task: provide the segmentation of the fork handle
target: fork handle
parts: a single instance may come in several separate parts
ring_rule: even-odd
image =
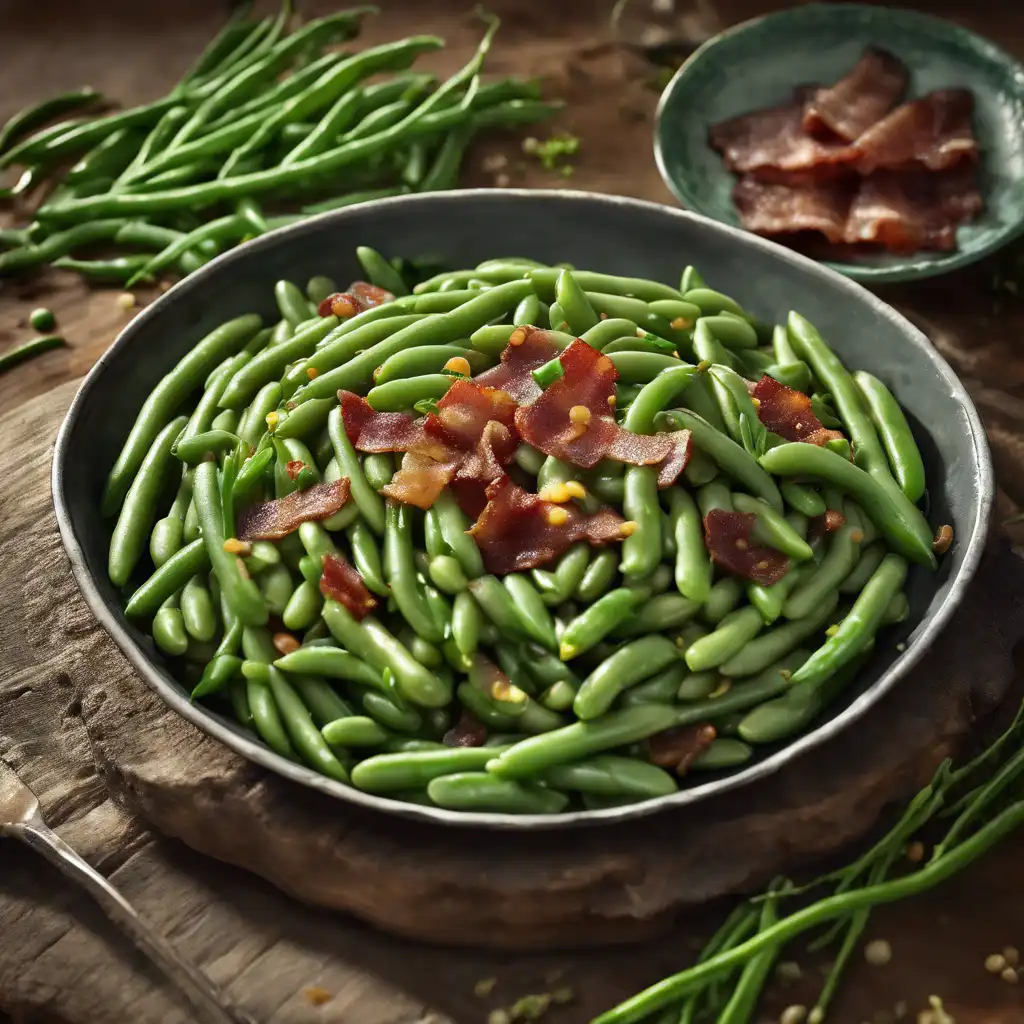
[[[220,989],[191,962],[178,953],[173,946],[146,923],[110,882],[79,855],[37,817],[27,822],[5,827],[4,832],[40,853],[67,877],[85,888],[111,921],[130,937],[134,944],[154,962],[188,999],[205,1024],[257,1024],[244,1010],[230,1006]]]

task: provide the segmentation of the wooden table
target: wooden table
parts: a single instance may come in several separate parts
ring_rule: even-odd
[[[153,862],[164,865],[159,898],[186,903],[197,888],[221,891],[256,930],[274,921],[275,947],[294,945],[297,962],[331,964],[343,990],[321,1010],[286,1011],[283,1002],[301,988],[302,979],[287,980],[272,1020],[395,1022],[417,1019],[419,1005],[434,1007],[460,1024],[484,1020],[487,1012],[471,991],[479,976],[496,974],[505,998],[540,987],[550,967],[562,969],[581,995],[578,1003],[549,1018],[557,1024],[579,1021],[686,962],[691,952],[670,942],[588,955],[492,957],[489,971],[455,953],[418,947],[296,905],[257,880],[236,875],[147,831],[144,824],[125,815],[121,850],[89,850],[87,825],[70,821],[66,828],[159,922],[163,917],[157,895],[145,898]],[[1024,890],[1019,884],[1024,834],[1019,834],[974,869],[926,898],[877,913],[869,934],[889,939],[895,958],[884,969],[858,963],[850,973],[832,1020],[856,1024],[903,1001],[915,1012],[937,993],[960,1024],[1024,1023],[1023,991],[992,979],[982,968],[985,955],[1006,945],[1024,946]],[[648,84],[650,70],[636,56],[607,42],[607,3],[577,0],[565,5],[532,0],[501,0],[490,5],[504,20],[489,70],[541,75],[548,93],[569,103],[558,123],[583,138],[572,186],[671,202],[650,155],[650,132],[657,95]],[[0,117],[49,93],[88,82],[128,104],[157,96],[175,79],[222,19],[219,5],[193,0],[168,5],[104,0],[90,4],[60,2],[7,5],[0,37]],[[991,265],[929,283],[885,289],[882,294],[921,323],[968,384],[989,426],[1001,488],[998,515],[1004,519],[1024,502],[1024,357],[1016,349],[1024,328],[1024,302],[993,294]],[[139,998],[136,1024],[170,1020],[149,991],[160,986],[81,897],[49,871],[8,848],[0,850],[0,879],[7,868],[38,885],[38,891],[13,893],[0,885],[0,902],[17,898],[28,916],[39,901],[59,907],[73,940],[42,977],[53,989],[6,1007],[16,1018],[114,1024],[109,1007],[60,991],[70,985],[89,991],[92,978],[75,974],[75,940],[108,952],[112,970]],[[70,275],[48,274],[27,281],[0,283],[0,348],[24,339],[31,306],[44,303],[56,312],[70,348],[55,351],[0,378],[0,406],[6,413],[85,372],[131,315],[116,305],[114,291],[88,289]],[[367,29],[367,42],[416,31],[436,32],[449,40],[449,49],[433,63],[441,70],[459,64],[478,36],[478,26],[457,0],[382,0],[386,13]],[[954,18],[1024,57],[1024,6],[979,0],[969,6],[947,0],[912,5]],[[520,155],[509,139],[494,138],[476,147],[465,183],[493,184],[487,156],[505,152],[514,182],[557,188],[564,180],[530,165],[519,174]],[[704,23],[713,30],[777,5],[749,0],[706,0],[699,6]],[[0,937],[0,994],[6,974],[19,963]],[[176,927],[192,936],[217,924],[186,916]],[[774,1010],[806,995],[798,985],[771,997]],[[302,7],[313,14],[329,5],[312,2]],[[9,551],[18,551],[14,538],[2,537]]]

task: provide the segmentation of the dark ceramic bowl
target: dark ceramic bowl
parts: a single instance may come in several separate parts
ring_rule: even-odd
[[[910,69],[910,98],[944,87],[970,88],[975,100],[974,127],[981,149],[979,184],[986,207],[980,216],[957,231],[957,251],[903,255],[875,251],[827,265],[862,282],[913,280],[944,273],[984,258],[1024,231],[1024,66],[992,43],[952,23],[917,12],[877,5],[831,3],[801,5],[742,23],[703,45],[678,71],[661,97],[655,137],[655,155],[664,181],[686,208],[729,224],[740,224],[731,196],[735,178],[708,143],[708,127],[739,115],[787,101],[798,84],[834,82],[851,68],[869,44],[891,51]]]
[[[917,329],[861,287],[784,248],[689,213],[639,201],[572,192],[479,190],[389,199],[337,211],[267,235],[223,255],[167,292],[134,319],[92,370],[73,401],[55,444],[52,484],[58,525],[84,599],[147,683],[178,713],[244,756],[288,778],[349,801],[390,813],[452,824],[512,828],[551,828],[633,818],[704,799],[774,772],[785,763],[849,726],[909,671],[950,619],[982,555],[993,491],[991,460],[979,417],[955,374]],[[727,291],[764,320],[777,322],[795,307],[819,327],[850,366],[867,369],[888,383],[902,402],[921,446],[930,484],[931,522],[953,524],[955,543],[936,574],[915,568],[910,577],[911,618],[889,636],[850,692],[805,734],[782,748],[765,750],[755,762],[731,774],[695,777],[676,795],[623,808],[550,817],[465,814],[405,804],[362,793],[280,758],[232,722],[192,703],[151,640],[124,616],[121,596],[107,580],[106,563],[111,526],[97,512],[103,482],[143,401],[158,379],[204,334],[229,317],[252,311],[277,319],[272,290],[279,277],[301,282],[323,273],[342,283],[360,275],[353,251],[361,243],[390,255],[435,256],[457,268],[509,253],[675,283],[684,265],[693,261],[712,285]],[[907,642],[901,654],[895,649],[898,638]]]

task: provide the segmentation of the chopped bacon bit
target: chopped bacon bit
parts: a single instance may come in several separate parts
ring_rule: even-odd
[[[649,760],[654,764],[674,772],[678,776],[684,776],[695,759],[710,746],[717,736],[716,728],[709,723],[669,729],[650,738],[647,742]]]
[[[298,477],[302,470],[307,465],[301,460],[291,460],[286,463],[285,469],[290,480],[295,481]]]
[[[407,452],[403,457],[401,465],[388,484],[381,489],[380,493],[395,500],[416,506],[425,510],[431,507],[444,489],[452,481],[459,461],[439,461],[419,452]]]
[[[505,467],[511,459],[517,446],[517,438],[507,426],[495,420],[489,420],[485,424],[473,450],[465,454],[458,466],[455,475],[456,481],[476,481],[485,485],[505,475]]]
[[[559,357],[565,373],[540,394],[532,404],[520,406],[516,414],[516,424],[524,439],[544,453],[584,469],[593,468],[603,457],[640,466],[660,464],[659,487],[667,486],[676,479],[686,463],[690,448],[688,433],[637,435],[622,428],[609,413],[618,375],[610,358],[600,353],[578,338],[570,344]]]
[[[439,400],[435,411],[427,416],[425,426],[427,434],[463,451],[473,450],[489,421],[496,421],[509,431],[511,450],[507,452],[507,459],[511,459],[518,441],[513,433],[516,409],[516,401],[504,391],[488,385],[480,377],[476,381],[459,379],[455,381],[444,396]]]
[[[467,711],[463,710],[458,722],[444,734],[442,742],[448,747],[479,747],[484,745],[488,735],[487,728]]]
[[[549,332],[532,326],[525,326],[517,329],[510,338],[509,344],[502,353],[500,364],[478,375],[475,379],[477,383],[504,391],[519,403],[530,402],[540,394],[541,390],[532,377],[531,372],[558,355],[558,348],[551,339]]]
[[[394,301],[396,295],[383,288],[364,281],[353,281],[349,288],[349,293],[357,298],[362,310]]]
[[[238,537],[244,540],[278,540],[297,529],[303,522],[324,520],[338,511],[348,500],[350,489],[348,477],[342,477],[331,483],[318,483],[304,490],[298,490],[283,498],[273,500],[248,507],[241,513]]]
[[[823,515],[810,518],[808,526],[808,534],[807,538],[809,543],[816,543],[824,538],[828,534],[838,531],[846,523],[846,519],[842,512],[828,507]]]
[[[949,524],[940,526],[935,536],[932,547],[933,552],[938,555],[945,554],[949,549],[953,541],[954,536],[952,527]]]
[[[483,512],[487,505],[487,483],[482,481],[469,479],[455,479],[449,486],[455,495],[456,501],[463,513],[471,520],[476,520]]]
[[[278,632],[273,635],[272,640],[274,647],[280,654],[285,655],[293,652],[299,648],[300,644],[296,637],[290,633],[286,632]]]
[[[325,596],[341,603],[356,620],[360,621],[368,615],[377,604],[376,600],[367,589],[361,576],[343,557],[332,552],[323,554],[320,590]]]
[[[332,293],[320,302],[317,310],[319,316],[324,317],[332,315],[345,319],[371,308],[394,300],[395,296],[384,289],[362,281],[356,281],[351,284],[347,292]]]
[[[341,405],[343,422],[346,434],[358,450],[371,453],[407,451],[412,450],[422,451],[428,448],[422,420],[414,420],[409,413],[395,412],[379,412],[373,409],[365,398],[351,392],[339,391],[338,396]],[[444,454],[440,446],[432,445],[433,453],[440,457]]]
[[[846,519],[840,510],[832,509],[827,509],[823,516],[824,524],[824,529],[826,533],[838,531],[846,523]]]
[[[506,475],[489,485],[487,489],[488,504],[469,532],[477,541],[489,572],[501,574],[538,567],[556,558],[576,541],[586,540],[595,547],[622,540],[623,519],[607,506],[590,516],[573,507],[559,506],[521,488]],[[551,523],[549,515],[555,508],[566,512],[566,520],[557,526]]]
[[[842,432],[825,428],[813,413],[810,398],[802,392],[786,387],[771,377],[765,375],[757,383],[753,395],[758,404],[757,409],[759,419],[766,428],[789,441],[801,441],[823,447],[830,440],[843,438]]]
[[[731,512],[721,509],[712,509],[704,519],[705,537],[706,546],[714,562],[732,573],[765,586],[775,583],[785,575],[789,568],[789,561],[786,556],[772,548],[751,543],[750,536],[758,518],[752,513]]]
[[[899,59],[879,48],[868,47],[857,63],[847,75],[830,87],[818,90],[806,105],[803,116],[803,126],[806,131],[822,137],[836,137],[851,143],[889,112],[906,91],[909,76],[906,68]]]

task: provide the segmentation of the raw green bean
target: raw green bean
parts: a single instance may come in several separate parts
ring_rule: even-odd
[[[653,633],[666,632],[683,625],[696,616],[701,609],[701,605],[677,593],[660,593],[646,600],[633,616],[614,627],[613,633],[615,637],[633,637]]]
[[[599,755],[593,758],[573,764],[555,766],[542,773],[541,780],[546,784],[560,790],[570,790],[610,797],[629,797],[637,801],[657,798],[675,792],[678,787],[671,775],[659,767],[632,758],[612,755]]]
[[[473,537],[467,532],[471,524],[460,508],[451,491],[446,488],[436,500],[433,507],[436,511],[438,524],[443,541],[460,564],[466,576],[471,580],[483,575],[484,569],[482,557]]]
[[[555,298],[562,311],[570,332],[577,337],[598,324],[599,318],[586,296],[585,292],[575,278],[572,271],[564,269],[559,272],[555,289]]]
[[[558,649],[554,623],[540,596],[524,574],[512,573],[505,576],[502,581],[513,603],[522,634],[549,650],[554,651]]]
[[[185,629],[192,638],[201,641],[211,641],[217,632],[218,618],[210,591],[202,574],[197,574],[188,581],[182,591],[180,601],[180,607]]]
[[[358,788],[368,792],[388,794],[406,789],[423,787],[436,778],[468,771],[482,771],[489,760],[506,748],[503,747],[459,747],[377,755],[359,762],[352,770],[352,782]]]
[[[371,388],[365,397],[374,410],[384,412],[394,412],[413,409],[417,402],[430,399],[436,400],[442,398],[451,386],[454,378],[444,373],[434,373],[403,379],[397,379]]]
[[[269,670],[269,686],[287,734],[302,758],[312,767],[323,774],[340,782],[349,782],[348,773],[328,746],[305,704],[291,684],[279,670],[271,666]]]
[[[378,748],[382,746],[393,738],[393,734],[371,718],[364,716],[351,715],[325,724],[321,730],[321,734],[328,745],[333,748],[363,747]]]
[[[485,772],[471,772],[467,771],[435,778],[427,785],[427,792],[433,804],[450,809],[513,814],[559,814],[568,805],[568,797],[555,790],[534,784],[493,777]]]
[[[470,655],[476,651],[479,641],[481,618],[480,608],[472,594],[467,590],[456,595],[453,603],[452,626],[452,638],[459,652],[466,656]]]
[[[680,594],[699,605],[707,600],[711,587],[713,566],[705,546],[701,517],[695,503],[689,493],[679,486],[674,486],[668,492],[672,531],[676,546],[675,571],[675,582]]]
[[[703,608],[703,616],[708,622],[715,623],[719,622],[736,607],[743,595],[743,584],[737,577],[727,576],[717,581],[711,588]]]
[[[826,510],[825,502],[819,493],[809,485],[790,480],[784,480],[779,485],[781,494],[787,505],[795,511],[805,516],[813,518],[824,514]]]
[[[186,653],[189,642],[182,614],[177,605],[177,595],[172,595],[158,610],[153,619],[151,630],[154,641],[159,649],[170,656],[180,656]]]
[[[180,590],[191,577],[209,567],[210,561],[203,539],[197,539],[176,552],[161,566],[132,595],[125,608],[126,615],[131,618],[139,618],[151,615],[173,594]]]
[[[619,625],[631,617],[640,600],[640,595],[626,588],[618,588],[602,596],[568,624],[560,639],[559,656],[564,661],[568,661],[590,649],[612,632]]]
[[[863,651],[873,639],[882,622],[891,599],[900,592],[907,574],[907,562],[898,555],[887,554],[855,601],[849,613],[842,619],[837,629],[794,675],[793,684],[813,686],[819,684]]]
[[[690,770],[705,771],[723,770],[736,767],[749,761],[753,755],[753,751],[747,743],[734,738],[727,738],[718,737],[690,763]],[[722,1016],[718,1019],[723,1021],[727,1018]]]
[[[596,552],[594,556],[575,591],[575,595],[578,600],[590,603],[597,600],[610,589],[618,574],[620,555],[615,549],[610,548]]]
[[[588,271],[573,271],[575,279],[581,289],[621,296],[628,296],[646,302],[662,299],[680,300],[684,297],[674,288],[648,279],[624,277]],[[561,272],[558,268],[535,268],[528,271],[533,287],[543,301],[550,302],[555,300]]]
[[[885,556],[887,549],[884,542],[877,541],[862,549],[857,564],[839,586],[839,593],[844,594],[858,594],[878,567]]]
[[[776,626],[760,635],[722,665],[719,670],[726,676],[732,678],[752,675],[763,670],[769,665],[793,651],[802,643],[823,629],[833,616],[838,602],[838,595],[833,593],[824,600],[814,614],[805,618]]]
[[[764,585],[749,581],[746,587],[747,597],[751,604],[759,610],[766,625],[769,625],[777,620],[782,613],[784,604],[792,591],[804,580],[817,571],[817,567],[812,564],[790,568],[782,578],[770,585]]]
[[[101,513],[109,517],[119,510],[150,445],[179,405],[207,374],[227,357],[233,355],[258,332],[263,324],[258,316],[246,315],[227,322],[208,335],[186,354],[149,394],[130,431],[124,446],[108,476],[101,502]]]
[[[412,520],[412,508],[405,504],[389,500],[386,505],[385,549],[384,558],[386,564],[391,597],[396,603],[399,612],[417,635],[431,642],[440,643],[444,638],[444,634],[435,621],[416,577],[416,568],[413,557]]]
[[[800,583],[787,599],[783,607],[783,613],[787,619],[800,619],[812,614],[822,600],[837,589],[854,569],[860,557],[860,545],[864,535],[858,528],[845,524],[833,535],[827,551],[819,566],[805,577],[801,578]]]
[[[328,418],[328,425],[336,459],[342,475],[349,478],[351,490],[351,497],[364,521],[379,536],[385,533],[385,503],[383,498],[368,484],[351,441],[347,436],[340,407],[335,405]]]
[[[108,561],[108,575],[114,585],[120,587],[125,585],[145,550],[146,542],[156,516],[156,504],[173,464],[171,450],[174,440],[185,426],[186,418],[181,416],[167,423],[158,433],[149,448],[127,493],[111,537]]]
[[[602,716],[622,692],[668,666],[678,658],[679,652],[672,640],[662,636],[646,636],[626,644],[605,661],[584,680],[574,700],[573,709],[579,719],[584,721]]]
[[[390,263],[374,249],[364,246],[356,247],[356,256],[371,283],[390,292],[396,296],[408,295],[408,290],[401,277]]]
[[[816,477],[834,485],[857,501],[893,547],[912,561],[932,567],[937,563],[931,548],[932,536],[930,528],[922,513],[910,502],[888,472],[872,475],[827,449],[812,445],[796,442],[783,444],[768,451],[760,458],[761,465],[771,473],[786,476],[805,476]]]

